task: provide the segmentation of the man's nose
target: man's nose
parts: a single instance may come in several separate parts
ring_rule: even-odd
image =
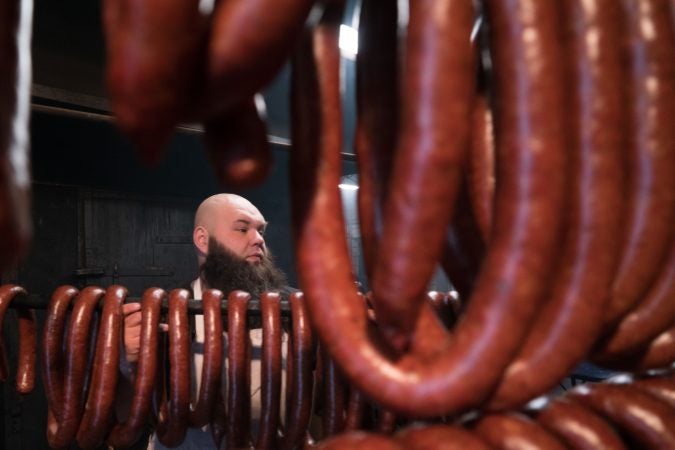
[[[264,243],[265,243],[263,235],[257,230],[254,230],[253,245],[264,247]]]

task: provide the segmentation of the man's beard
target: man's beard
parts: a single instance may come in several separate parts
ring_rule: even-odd
[[[208,254],[200,270],[202,278],[209,288],[221,290],[227,296],[232,290],[242,290],[249,293],[254,297],[258,297],[266,291],[278,291],[286,286],[286,278],[282,271],[276,267],[271,255],[266,251],[259,264],[252,264],[239,257],[217,241],[212,236],[209,240]]]

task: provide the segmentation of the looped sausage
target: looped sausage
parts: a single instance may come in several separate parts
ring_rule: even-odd
[[[632,384],[635,387],[659,398],[665,401],[671,405],[671,407],[675,408],[675,379],[672,375],[669,377],[653,377],[634,380]]]
[[[29,309],[21,308],[17,312],[18,319],[19,343],[16,382],[16,391],[22,394],[31,393],[34,387],[35,373],[36,344],[37,336],[35,312]],[[8,376],[8,364],[4,342],[2,338],[2,330],[6,311],[10,303],[15,296],[19,294],[26,295],[26,291],[21,287],[14,285],[4,285],[0,287],[0,382],[4,382]]]
[[[190,340],[187,309],[190,293],[184,289],[173,289],[169,295],[168,329],[169,341],[169,400],[161,403],[157,427],[157,437],[162,444],[169,447],[174,447],[180,444],[185,438],[188,422],[190,395]]]
[[[33,13],[33,2],[29,0],[17,0],[1,3],[0,8],[0,66],[2,70],[0,74],[0,237],[0,272],[26,252],[32,237],[31,207],[30,201],[31,183],[29,161],[29,128],[31,73],[32,68],[31,55],[31,44]]]
[[[282,377],[281,370],[281,362],[282,356],[280,294],[272,292],[266,292],[261,295],[261,306],[263,335],[262,350],[261,391],[261,413],[260,428],[255,447],[257,449],[278,449],[277,436],[279,421],[281,386]]]
[[[470,136],[470,121],[475,95],[475,53],[469,40],[474,14],[471,2],[450,0],[411,2],[406,42],[408,51],[402,76],[401,127],[384,216],[384,227],[373,278],[374,306],[381,332],[391,346],[399,351],[407,348],[427,287],[440,256],[446,229],[452,215]]]
[[[404,448],[411,450],[422,450],[426,449],[443,450],[488,450],[492,448],[479,438],[467,430],[456,426],[438,425],[421,427],[409,427],[404,429],[396,434],[396,441],[403,445]]]
[[[313,385],[312,373],[314,362],[315,343],[308,316],[306,302],[301,292],[295,292],[290,295],[289,300],[291,310],[292,332],[287,360],[287,400],[285,428],[281,448],[287,450],[301,446],[308,428],[311,412]]]
[[[629,385],[596,384],[589,388],[582,387],[572,393],[573,398],[592,408],[610,420],[624,435],[628,435],[638,447],[652,449],[675,448],[675,409],[666,402]]]
[[[186,112],[189,103],[197,93],[198,83],[202,76],[210,18],[208,14],[202,11],[202,2],[191,0],[177,0],[169,3],[152,1],[106,0],[103,4],[103,22],[107,53],[106,79],[112,107],[118,125],[135,143],[143,160],[150,164],[156,164],[162,156],[164,147],[170,139],[174,127]]]
[[[569,447],[578,450],[594,450],[598,449],[611,450],[627,450],[621,438],[613,427],[602,418],[588,408],[568,398],[560,397],[549,403],[536,415],[536,420],[549,431],[554,434]]]
[[[89,355],[90,338],[93,313],[99,301],[105,293],[103,289],[94,286],[90,286],[83,289],[75,300],[69,324],[65,347],[67,350],[63,383],[63,392],[62,407],[60,417],[57,410],[55,410],[57,423],[48,425],[47,438],[50,446],[54,448],[60,448],[69,446],[75,438],[80,423],[83,407],[83,394],[86,389],[85,383],[87,366]]]
[[[251,415],[250,394],[251,378],[250,367],[251,361],[250,350],[251,344],[247,324],[247,307],[250,295],[242,291],[232,291],[228,296],[228,346],[227,350],[228,366],[227,403],[226,448],[250,448],[250,425]]]
[[[484,416],[475,424],[474,432],[491,446],[501,450],[520,450],[525,448],[533,450],[562,450],[566,448],[556,437],[547,431],[540,425],[522,414],[516,413],[505,413]]]
[[[128,293],[125,287],[117,285],[112,285],[106,289],[97,337],[95,354],[88,395],[83,416],[79,426],[76,438],[78,445],[83,449],[91,449],[99,447],[103,442],[110,429],[111,421],[113,417],[114,400],[117,383],[120,354],[121,333],[123,321],[123,317],[121,307]]]
[[[114,448],[122,448],[131,446],[140,436],[151,409],[152,396],[156,381],[158,364],[158,342],[159,326],[162,300],[166,297],[165,291],[159,288],[149,288],[144,291],[141,306],[141,317],[140,352],[134,386],[134,391],[128,417],[125,422],[115,425],[107,440],[108,444]]]
[[[355,431],[361,427],[366,409],[366,400],[363,394],[352,386],[350,386],[349,394],[345,416],[344,431]]]
[[[322,439],[340,433],[343,429],[346,397],[344,381],[335,362],[330,357],[322,346],[320,346],[321,370],[322,370],[321,385],[321,393],[322,397],[321,406],[322,432]]]
[[[77,289],[71,286],[60,286],[55,290],[50,299],[44,326],[42,344],[43,348],[42,357],[42,376],[47,402],[48,428],[55,432],[62,417],[64,370],[64,362],[63,345],[66,317],[70,303],[78,293]]]
[[[567,208],[569,212],[563,250],[550,293],[550,299],[539,314],[518,355],[508,367],[490,403],[490,407],[496,409],[514,408],[537,396],[548,392],[586,356],[602,330],[602,324],[617,259],[616,245],[620,232],[619,226],[622,203],[620,150],[622,141],[623,99],[623,75],[621,55],[617,44],[621,35],[618,25],[621,21],[619,3],[613,0],[606,0],[590,4],[575,0],[565,1],[567,22],[574,24],[566,55],[571,67],[573,89],[570,142],[571,194]]]
[[[214,409],[217,395],[221,388],[222,357],[223,351],[223,329],[221,315],[221,302],[223,295],[222,291],[209,289],[203,292],[202,299],[204,327],[204,356],[197,405],[190,405],[189,424],[193,427],[201,427],[208,423]]]
[[[400,450],[407,448],[397,443],[394,439],[376,434],[359,431],[344,433],[320,442],[316,447],[317,450],[342,450],[347,448],[357,450]]]
[[[551,2],[528,3],[511,11],[501,2],[489,2],[489,8],[496,47],[495,54],[502,69],[498,77],[501,110],[497,122],[502,187],[497,192],[494,230],[490,248],[465,315],[452,336],[435,342],[436,351],[418,355],[406,354],[394,361],[368,336],[366,310],[353,288],[348,251],[344,238],[344,225],[339,213],[341,209],[338,188],[341,170],[339,154],[339,110],[337,55],[333,34],[319,27],[314,38],[315,46],[307,59],[316,58],[319,71],[312,61],[295,58],[293,102],[294,122],[292,164],[293,207],[300,281],[306,296],[312,320],[324,345],[349,379],[375,402],[403,414],[417,417],[441,415],[479,404],[498,380],[526,333],[525,325],[533,318],[549,277],[557,241],[564,188],[562,167],[564,167],[563,122],[566,115],[562,100],[561,50],[557,44],[558,26],[557,10]],[[442,328],[428,305],[422,304],[416,324],[421,336],[437,333]],[[426,186],[430,179],[409,181],[411,186]],[[424,231],[425,244],[415,248],[432,247]],[[420,258],[406,256],[408,262]],[[400,261],[401,253],[392,257]]]
[[[628,147],[628,180],[627,207],[624,220],[625,226],[621,257],[612,288],[612,297],[606,316],[606,323],[615,325],[619,319],[638,303],[656,276],[669,248],[667,244],[672,238],[675,215],[675,145],[672,128],[662,125],[671,122],[675,116],[675,90],[673,86],[673,74],[675,70],[675,34],[669,11],[669,0],[638,0],[623,3],[626,17],[630,67],[629,90],[630,117]]]
[[[372,281],[377,252],[377,243],[381,236],[383,207],[386,200],[386,189],[390,175],[396,140],[399,107],[398,82],[398,53],[396,44],[398,39],[397,2],[391,1],[363,0],[361,6],[359,24],[359,46],[356,65],[356,99],[357,117],[354,141],[354,146],[359,170],[358,215],[367,278]]]

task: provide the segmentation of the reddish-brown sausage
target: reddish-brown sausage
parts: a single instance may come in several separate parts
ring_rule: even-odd
[[[354,144],[359,170],[358,213],[364,261],[368,279],[372,280],[377,252],[377,246],[382,230],[382,215],[396,142],[399,105],[398,85],[399,77],[397,42],[398,25],[397,20],[397,2],[383,2],[375,0],[364,0],[361,5],[359,24],[359,46],[356,65],[356,100],[357,114]]]
[[[272,164],[272,153],[271,148],[267,140],[266,127],[258,112],[252,97],[234,106],[228,110],[209,118],[205,123],[205,131],[204,140],[211,163],[217,177],[223,185],[238,188],[250,188],[259,184],[269,175]]]
[[[32,236],[30,196],[29,138],[29,126],[31,75],[31,49],[30,45],[32,33],[33,2],[29,0],[18,0],[1,3],[0,8],[0,94],[0,237],[0,272],[26,252]]]
[[[311,412],[313,385],[313,379],[312,372],[314,363],[315,343],[308,316],[306,302],[301,292],[293,292],[289,298],[292,319],[292,335],[290,339],[287,374],[287,399],[285,428],[281,448],[287,450],[300,446],[304,440],[308,429]]]
[[[491,447],[487,445],[484,441],[467,430],[456,426],[438,425],[427,426],[409,427],[397,433],[395,437],[396,441],[401,444],[404,448],[411,450],[489,450]]]
[[[665,401],[675,408],[675,379],[672,374],[667,377],[656,377],[637,379],[633,381],[632,385],[639,389],[649,393]]]
[[[663,368],[671,366],[675,360],[675,325],[668,330],[662,333],[653,340],[646,348],[642,349],[636,354],[621,360],[612,361],[612,364],[604,364],[610,367],[625,370],[632,370],[637,372],[646,370]]]
[[[592,4],[576,0],[563,1],[567,21],[570,25],[567,57],[570,65],[572,92],[570,122],[571,196],[566,209],[568,214],[564,247],[548,302],[540,313],[516,359],[509,365],[499,386],[490,402],[490,407],[497,409],[513,408],[549,391],[585,357],[601,331],[602,320],[616,263],[616,242],[619,238],[622,201],[620,152],[623,126],[623,91],[624,81],[621,56],[617,43],[621,38],[619,4],[614,0],[601,0]]]
[[[232,291],[228,297],[228,333],[227,356],[228,360],[227,399],[226,448],[250,448],[250,422],[251,416],[250,393],[251,380],[250,365],[250,348],[251,344],[247,324],[247,307],[250,295],[242,291]]]
[[[260,296],[263,325],[262,362],[261,377],[261,413],[260,428],[255,447],[257,449],[278,449],[277,436],[279,420],[281,387],[281,361],[282,357],[281,344],[281,322],[280,297],[278,293],[266,292]]]
[[[562,104],[561,52],[557,40],[559,19],[551,2],[528,3],[512,10],[498,2],[489,2],[500,67],[500,103],[504,106],[497,123],[504,134],[500,144],[503,159],[499,165],[503,182],[496,199],[495,232],[475,290],[454,337],[438,341],[436,354],[406,355],[393,362],[367,334],[367,314],[353,287],[348,251],[345,243],[339,193],[336,187],[340,178],[340,128],[336,33],[329,27],[317,29],[312,55],[320,64],[318,73],[311,58],[294,60],[292,183],[295,231],[300,282],[306,296],[312,320],[324,345],[351,381],[377,403],[401,413],[414,416],[435,416],[473,406],[482,401],[518,348],[548,279],[557,237],[559,213],[562,206],[564,151],[562,132],[565,114]],[[442,328],[428,305],[422,307],[417,326],[424,333]],[[427,246],[425,230],[415,230],[414,234],[424,237]],[[411,184],[421,185],[432,181],[424,179]]]
[[[344,418],[346,402],[345,382],[335,362],[330,357],[322,346],[320,346],[320,351],[322,375],[321,386],[322,403],[321,401],[322,437],[323,439],[341,432],[344,427]]]
[[[107,441],[109,445],[115,448],[122,448],[131,446],[139,438],[150,412],[152,399],[152,393],[156,383],[158,360],[158,341],[160,314],[162,299],[166,297],[165,291],[159,288],[147,288],[143,295],[141,307],[141,321],[140,352],[134,385],[134,392],[129,413],[125,422],[115,425],[109,436]]]
[[[576,450],[594,450],[598,449],[609,450],[626,450],[626,446],[617,432],[610,424],[591,410],[577,402],[564,397],[559,397],[547,405],[537,413],[536,420],[550,432],[554,434],[569,447]]]
[[[352,386],[350,386],[349,394],[345,416],[344,429],[345,432],[350,431],[354,431],[361,428],[363,421],[366,408],[366,400],[363,394]]]
[[[210,427],[212,438],[216,448],[220,449],[222,445],[222,441],[226,431],[226,425],[227,421],[226,416],[226,408],[222,390],[219,390],[217,395],[216,404],[215,403],[213,414],[210,421]]]
[[[207,114],[229,109],[243,100],[251,97],[273,79],[286,60],[303,26],[314,0],[230,0],[218,2],[214,14],[208,49],[206,105]]]
[[[56,415],[58,422],[56,427],[48,426],[47,437],[50,446],[54,448],[60,448],[68,446],[73,442],[79,427],[83,408],[83,394],[86,389],[85,383],[87,364],[89,357],[89,347],[93,313],[99,301],[106,292],[98,287],[89,286],[82,290],[75,300],[69,324],[65,347],[67,349],[63,390],[63,404],[60,417]]]
[[[317,450],[342,450],[346,449],[361,450],[401,450],[407,447],[402,446],[393,439],[382,436],[376,434],[359,431],[344,433],[321,442],[316,447]]]
[[[189,417],[189,424],[193,427],[200,427],[209,423],[217,398],[217,394],[221,387],[221,380],[223,345],[223,329],[221,315],[221,301],[224,295],[221,291],[209,289],[203,292],[202,298],[204,329],[204,348],[203,363],[198,398],[196,405],[191,405]]]
[[[596,384],[590,387],[585,386],[573,393],[574,398],[589,406],[610,420],[624,435],[628,435],[638,448],[655,449],[675,448],[675,409],[666,402],[641,391],[629,385]]]
[[[114,285],[107,288],[103,301],[103,305],[98,332],[93,367],[93,372],[90,379],[88,396],[82,418],[78,428],[76,439],[79,446],[83,449],[91,449],[99,447],[103,442],[110,429],[111,421],[114,417],[113,413],[115,393],[119,368],[121,333],[123,319],[121,307],[128,293],[127,289],[118,285]]]
[[[169,295],[168,329],[169,341],[169,399],[161,404],[157,426],[157,437],[162,444],[169,447],[174,447],[178,445],[185,439],[188,423],[190,395],[190,336],[187,309],[190,293],[184,289],[173,289]]]
[[[533,450],[563,450],[567,447],[556,437],[547,431],[540,425],[522,414],[516,413],[507,413],[483,416],[475,425],[474,432],[491,446],[497,449],[508,450],[520,450],[524,449]]]
[[[486,94],[477,95],[472,118],[471,141],[468,162],[468,191],[472,210],[484,241],[488,243],[492,227],[495,189],[495,158],[495,145],[493,117]]]
[[[384,223],[372,285],[379,329],[391,346],[399,351],[407,347],[427,287],[440,256],[446,229],[451,217],[469,142],[471,115],[475,94],[475,53],[469,40],[474,17],[471,2],[449,0],[411,2],[406,44],[408,50],[402,79],[401,124],[385,210]]]
[[[71,286],[60,286],[55,290],[50,299],[44,326],[42,345],[42,377],[47,401],[48,433],[56,433],[62,416],[64,371],[64,359],[63,346],[66,317],[70,303],[78,293],[77,289]]]
[[[21,308],[17,312],[18,321],[19,341],[18,357],[16,379],[16,390],[21,394],[31,393],[34,387],[35,373],[35,363],[37,344],[36,318],[33,310]],[[26,295],[26,291],[21,287],[14,285],[4,285],[0,287],[0,382],[6,381],[8,374],[8,364],[4,342],[2,338],[2,331],[5,314],[10,303],[17,294],[21,294]]]
[[[606,322],[614,324],[640,300],[655,278],[669,248],[668,243],[671,238],[675,213],[675,143],[672,127],[663,125],[675,121],[675,86],[672,79],[675,68],[675,35],[669,13],[669,0],[638,0],[624,2],[630,62],[629,96],[630,114],[628,149],[628,186],[624,236],[620,263],[614,280],[610,307],[606,314]]]
[[[210,17],[209,11],[201,11],[204,2],[193,0],[179,0],[167,3],[150,0],[106,0],[103,5],[103,21],[107,52],[106,79],[112,107],[119,127],[134,141],[143,159],[148,163],[158,162],[177,122],[185,115],[188,104],[196,94],[196,84],[202,75]]]

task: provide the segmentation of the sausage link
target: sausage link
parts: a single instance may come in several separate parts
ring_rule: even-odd
[[[98,287],[90,286],[83,289],[75,300],[69,323],[65,347],[67,349],[64,375],[62,408],[60,417],[56,414],[58,421],[56,427],[48,426],[47,437],[49,445],[53,448],[60,448],[69,446],[76,437],[82,414],[83,406],[83,394],[86,390],[86,372],[89,355],[90,338],[93,313],[99,301],[106,292]]]
[[[187,308],[190,295],[186,289],[173,289],[169,295],[168,330],[169,340],[169,400],[161,403],[157,427],[157,437],[162,444],[168,447],[174,447],[180,444],[185,439],[188,423],[190,395],[190,338]]]
[[[249,294],[242,291],[232,291],[228,297],[228,346],[227,350],[228,366],[227,405],[226,442],[226,448],[231,449],[250,448],[250,425],[251,415],[250,394],[251,378],[250,367],[251,363],[250,348],[251,344],[247,324],[247,305],[250,298]]]
[[[76,288],[67,285],[58,287],[51,296],[45,321],[42,342],[42,378],[47,401],[48,427],[52,433],[56,432],[62,416],[64,371],[64,361],[63,346],[66,317],[69,305],[78,293]]]
[[[207,105],[203,105],[208,115],[229,109],[246,98],[250,98],[273,79],[286,61],[315,0],[229,0],[218,2],[214,14],[208,48],[207,75]]]
[[[202,298],[204,327],[204,356],[197,405],[191,405],[189,416],[189,424],[193,427],[201,427],[207,424],[213,412],[218,392],[221,388],[221,378],[223,358],[223,330],[220,307],[224,295],[221,291],[209,289],[203,292]]]
[[[484,242],[488,242],[492,226],[495,189],[495,158],[496,160],[493,116],[486,94],[476,96],[472,120],[471,141],[468,162],[468,187],[471,207],[482,236]]]
[[[203,75],[201,68],[204,62],[210,20],[209,15],[201,10],[201,2],[196,0],[178,0],[167,4],[161,1],[147,0],[105,0],[103,4],[103,23],[107,54],[106,80],[112,107],[118,126],[129,136],[138,148],[141,157],[147,163],[154,164],[158,163],[177,123],[187,112],[188,104],[197,93],[197,83]]]
[[[257,449],[277,449],[277,434],[279,421],[281,386],[281,361],[282,357],[280,297],[278,293],[267,292],[262,294],[260,299],[263,322],[263,336],[261,382],[261,412],[260,428],[255,447]]]
[[[397,2],[392,1],[384,2],[373,0],[364,0],[361,5],[359,20],[359,48],[356,65],[356,100],[357,114],[354,144],[359,173],[358,214],[364,260],[368,279],[372,280],[377,252],[377,246],[382,230],[382,209],[385,202],[395,146],[399,112],[397,36],[398,31],[397,16]]]
[[[675,325],[658,336],[645,348],[640,350],[637,354],[626,357],[620,360],[612,360],[610,364],[604,364],[605,366],[621,370],[629,370],[638,372],[669,367],[675,362]]]
[[[675,409],[675,380],[672,375],[669,377],[653,377],[634,380],[632,384],[635,387],[643,391],[655,396],[668,403]]]
[[[152,395],[156,383],[158,366],[158,342],[159,326],[162,300],[166,297],[165,291],[159,288],[149,288],[144,291],[141,306],[140,352],[134,386],[134,391],[129,413],[125,422],[116,424],[107,439],[108,445],[114,448],[124,448],[130,446],[139,439],[149,415],[151,409]]]
[[[285,431],[281,445],[282,449],[287,450],[300,447],[306,436],[310,420],[312,405],[313,379],[312,372],[314,363],[315,343],[307,311],[307,306],[302,293],[294,292],[289,297],[291,311],[292,331],[287,362],[289,366],[287,370],[287,397]]]
[[[390,434],[394,431],[396,424],[397,417],[395,413],[390,410],[380,409],[378,421],[376,427],[376,432],[383,434]]]
[[[571,449],[578,450],[594,450],[598,449],[611,450],[627,450],[621,438],[614,428],[602,418],[588,408],[575,401],[564,397],[560,397],[549,403],[537,413],[536,420],[550,432],[554,434]]]
[[[26,252],[32,237],[32,228],[30,199],[31,183],[29,161],[29,130],[30,98],[32,62],[31,42],[33,15],[33,2],[29,0],[4,1],[0,7],[0,94],[0,237],[0,273]]]
[[[269,175],[272,165],[272,150],[267,140],[266,125],[259,115],[252,97],[238,104],[233,108],[208,119],[204,124],[205,130],[204,140],[209,157],[217,178],[223,185],[238,188],[250,188],[259,184]]]
[[[626,223],[620,261],[612,288],[612,298],[606,316],[607,323],[614,324],[640,300],[653,281],[668,251],[668,242],[672,237],[675,212],[675,138],[673,129],[662,124],[675,121],[675,84],[673,78],[675,71],[675,35],[672,22],[669,17],[668,0],[624,1],[630,59],[629,99],[630,113],[628,148],[628,177],[627,207],[624,219]]]
[[[366,408],[366,400],[363,394],[352,386],[350,386],[349,394],[345,416],[344,430],[345,432],[354,431],[361,428],[364,419],[364,415]]]
[[[34,311],[23,308],[17,310],[19,338],[19,346],[16,379],[16,391],[23,395],[32,392],[34,387],[35,375],[36,342],[37,338],[36,321]],[[8,377],[8,364],[4,342],[2,335],[2,330],[6,311],[14,297],[18,294],[26,295],[26,291],[17,285],[0,285],[0,382],[6,381]]]
[[[624,359],[626,355],[636,352],[648,346],[652,340],[675,324],[675,264],[675,240],[671,242],[670,254],[657,279],[650,288],[646,296],[637,307],[624,316],[616,329],[612,331],[611,335],[601,342],[594,351],[593,359],[600,364],[609,360]]]
[[[541,311],[517,357],[508,367],[490,403],[490,408],[505,409],[513,408],[551,389],[585,357],[600,334],[611,283],[617,260],[616,242],[619,238],[620,213],[622,205],[620,151],[622,142],[623,96],[624,77],[620,52],[616,42],[620,40],[620,6],[615,0],[601,0],[592,4],[576,0],[563,1],[567,21],[575,27],[569,31],[568,57],[573,87],[570,142],[572,192],[567,209],[569,213],[562,255],[548,301]]]
[[[575,390],[572,396],[592,408],[610,420],[619,430],[623,435],[627,435],[638,448],[653,449],[675,448],[675,409],[666,402],[641,391],[634,387],[627,385],[596,384],[590,388]]]
[[[226,425],[227,421],[226,416],[226,408],[222,390],[219,389],[217,394],[216,405],[215,403],[213,414],[210,420],[210,427],[212,438],[216,448],[220,449],[222,446],[222,441],[226,431]]]
[[[344,421],[346,402],[345,382],[334,360],[333,361],[322,346],[320,346],[321,365],[323,373],[322,380],[322,407],[321,411],[322,423],[322,435],[323,439],[341,432],[344,427]]]
[[[519,450],[523,449],[538,450],[563,450],[567,447],[556,437],[547,431],[540,425],[522,414],[516,413],[506,413],[483,416],[475,425],[474,432],[489,445],[497,449],[506,450]]]
[[[77,444],[83,449],[94,449],[101,445],[111,428],[113,413],[115,393],[117,386],[118,371],[120,355],[121,332],[123,319],[121,307],[128,293],[127,289],[118,285],[114,285],[107,288],[103,301],[103,308],[100,320],[101,325],[98,330],[93,368],[83,415],[76,436]]]
[[[345,449],[364,450],[400,450],[406,448],[395,441],[394,439],[372,433],[368,433],[360,431],[353,431],[355,432],[344,433],[320,442],[316,447],[317,450],[341,450]]]
[[[407,347],[428,284],[441,254],[441,247],[460,183],[460,175],[470,137],[470,121],[475,95],[475,53],[469,40],[474,14],[471,2],[450,0],[411,2],[406,43],[408,51],[402,76],[401,127],[385,211],[381,243],[387,243],[380,248],[373,278],[374,305],[380,330],[392,347],[400,351]]]
[[[291,178],[298,271],[313,323],[322,342],[353,384],[376,402],[401,414],[418,417],[448,414],[480,403],[495,384],[525,335],[525,326],[533,317],[548,278],[558,234],[559,212],[562,208],[564,152],[562,125],[566,113],[562,105],[561,51],[557,43],[558,16],[552,2],[523,3],[519,8],[508,9],[506,4],[489,2],[491,14],[496,19],[492,28],[502,49],[498,52],[503,110],[496,124],[505,134],[498,142],[503,160],[499,165],[503,182],[496,199],[495,231],[473,295],[453,337],[441,340],[434,355],[405,355],[393,361],[367,333],[367,314],[362,302],[354,290],[337,186],[341,174],[339,100],[336,34],[319,26],[313,47],[305,57],[300,52],[294,60],[293,81],[293,142]],[[428,328],[441,329],[430,306],[422,303],[417,326],[425,334]],[[418,186],[431,181],[425,180],[410,183]]]
[[[409,427],[397,433],[395,437],[396,441],[406,449],[415,450],[425,450],[429,449],[440,450],[487,450],[492,449],[484,441],[467,430],[456,426],[438,425]]]

